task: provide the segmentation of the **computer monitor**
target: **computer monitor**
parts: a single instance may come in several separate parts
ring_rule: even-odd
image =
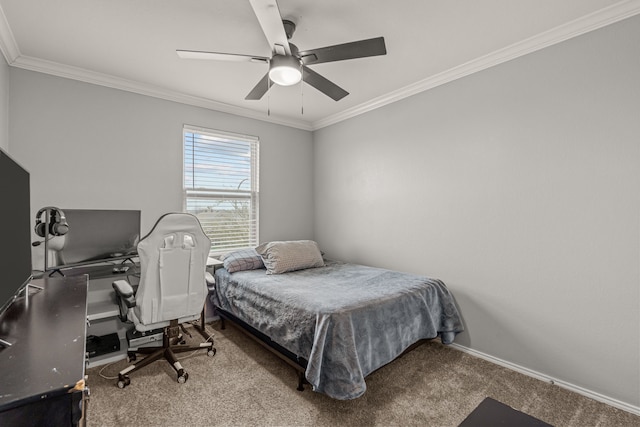
[[[138,256],[137,251],[137,245],[140,239],[140,224],[141,212],[137,210],[108,210],[86,209],[62,209],[68,226],[68,232],[63,236],[57,236],[49,242],[49,248],[54,250],[54,262],[48,266],[48,270],[58,270],[77,266],[127,260]]]
[[[30,186],[30,174],[6,153],[0,149],[0,316],[5,312],[19,294],[32,279],[31,236]]]

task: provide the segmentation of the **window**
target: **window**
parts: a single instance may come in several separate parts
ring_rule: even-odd
[[[258,242],[258,166],[259,140],[255,137],[228,133],[188,126],[183,129],[184,151],[184,189],[183,196],[184,210],[197,216],[212,243],[211,251],[214,255],[236,249],[256,246]]]

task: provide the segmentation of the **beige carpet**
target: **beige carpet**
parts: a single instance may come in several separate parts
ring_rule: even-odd
[[[94,426],[386,426],[457,426],[487,396],[556,426],[640,426],[640,417],[581,396],[558,387],[517,373],[434,342],[428,343],[377,371],[367,378],[367,392],[360,398],[350,401],[339,401],[311,391],[308,385],[303,393],[296,390],[297,376],[293,369],[231,326],[222,331],[218,322],[207,326],[215,334],[216,357],[210,358],[203,352],[181,361],[190,376],[186,384],[177,384],[174,372],[166,362],[156,362],[131,376],[131,385],[124,389],[117,389],[114,380],[103,379],[98,375],[115,376],[126,364],[125,360],[106,367],[88,369],[91,396],[88,408],[88,426]],[[194,340],[200,336],[194,332]]]

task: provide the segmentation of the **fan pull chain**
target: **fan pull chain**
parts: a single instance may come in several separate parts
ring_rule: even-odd
[[[271,80],[272,79],[268,78],[268,82],[267,97],[267,104],[268,102],[267,111],[269,117],[270,115],[270,98]]]
[[[304,84],[304,75],[302,67],[302,63],[300,66],[301,78],[300,82],[300,86],[301,92],[300,90],[301,96],[301,115],[304,115],[304,93],[303,88]]]

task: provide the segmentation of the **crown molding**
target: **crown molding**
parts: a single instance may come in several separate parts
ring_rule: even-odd
[[[305,130],[312,130],[309,123],[278,116],[270,115],[261,112],[227,104],[200,97],[185,94],[156,86],[79,68],[27,56],[19,56],[11,65],[15,67],[88,83],[130,92],[161,99],[235,115]]]
[[[6,62],[10,65],[12,65],[16,59],[20,56],[20,52],[17,46],[16,42],[1,5],[0,6],[0,50],[5,58]]]
[[[316,121],[311,124],[314,131],[362,114],[469,75],[564,41],[628,18],[640,13],[640,0],[625,0],[534,36],[442,72],[349,109]]]
[[[257,111],[231,105],[196,96],[188,95],[156,86],[125,79],[80,68],[41,59],[25,56],[21,54],[3,10],[0,5],[0,49],[8,65],[15,67],[107,87],[180,103],[276,124],[311,131],[311,126],[309,122],[271,115]]]
[[[264,113],[170,90],[164,88],[40,59],[25,56],[21,54],[2,8],[0,6],[0,48],[8,64],[15,67],[135,93],[161,99],[286,126],[309,131],[317,130],[362,114],[469,75],[614,23],[640,13],[640,0],[623,0],[613,5],[486,55],[447,70],[369,101],[316,121],[312,122],[271,115]]]

